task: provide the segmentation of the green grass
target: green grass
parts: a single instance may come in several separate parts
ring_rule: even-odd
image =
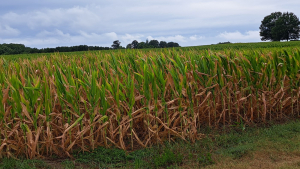
[[[4,158],[5,159],[0,159],[0,169],[49,169],[52,167],[48,165],[43,161],[41,160],[20,160]]]
[[[207,137],[197,141],[193,144],[190,142],[186,142],[179,140],[173,143],[166,143],[163,145],[152,146],[151,148],[142,149],[131,152],[126,152],[122,150],[113,148],[109,149],[101,147],[98,148],[92,152],[78,153],[74,154],[75,160],[68,159],[57,161],[62,168],[70,169],[77,168],[162,168],[176,168],[187,167],[196,168],[216,165],[222,160],[238,160],[245,157],[250,157],[257,152],[262,151],[278,152],[288,154],[292,153],[300,155],[300,121],[295,121],[283,124],[272,125],[268,127],[246,127],[244,131],[237,128],[232,128],[229,132],[217,130],[203,130]],[[8,159],[1,159],[0,168],[53,168],[45,162],[41,160],[20,160]],[[270,154],[269,158],[275,161],[281,157],[271,153]]]
[[[75,163],[73,161],[67,160],[63,160],[65,161],[61,162],[61,166],[66,169],[71,169],[75,168]]]

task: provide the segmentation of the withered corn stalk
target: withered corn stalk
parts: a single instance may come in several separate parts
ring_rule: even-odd
[[[261,123],[272,120],[280,120],[287,117],[299,117],[300,73],[300,48],[290,48],[286,51],[264,49],[263,51],[248,50],[244,51],[230,50],[219,52],[189,50],[181,51],[169,49],[158,51],[126,50],[126,52],[116,51],[108,53],[87,53],[80,57],[57,54],[53,54],[50,58],[42,57],[30,60],[23,59],[8,62],[0,58],[0,89],[2,93],[0,97],[0,156],[17,157],[24,154],[27,158],[54,155],[62,156],[66,155],[70,156],[74,150],[88,151],[98,146],[115,147],[127,150],[148,146],[177,138],[194,141],[202,137],[198,130],[203,126],[218,127],[237,123],[242,124]]]

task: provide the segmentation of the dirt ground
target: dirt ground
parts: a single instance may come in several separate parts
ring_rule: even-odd
[[[255,151],[246,157],[236,160],[225,159],[216,162],[216,164],[209,166],[208,166],[204,169],[221,169],[219,168],[226,169],[295,169],[299,168],[300,169],[300,153],[287,153],[272,151]]]

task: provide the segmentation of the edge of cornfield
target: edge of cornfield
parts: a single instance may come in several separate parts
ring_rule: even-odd
[[[213,168],[295,168],[300,167],[300,120],[289,120],[284,123],[280,122],[266,123],[259,126],[255,125],[251,126],[243,126],[239,124],[226,129],[222,129],[214,130],[206,127],[202,132],[207,136],[199,140],[194,143],[177,140],[175,142],[154,146],[149,148],[139,149],[129,153],[119,149],[106,149],[102,147],[98,148],[92,152],[78,153],[74,153],[74,159],[67,158],[63,159],[54,156],[47,159],[35,159],[31,160],[13,159],[0,159],[0,168],[64,168],[69,169],[86,168]]]

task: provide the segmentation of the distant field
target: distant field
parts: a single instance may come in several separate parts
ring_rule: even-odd
[[[191,48],[204,49],[218,50],[231,49],[246,49],[250,48],[251,49],[268,48],[275,48],[292,47],[299,47],[300,45],[300,41],[291,41],[287,42],[265,42],[247,43],[239,43],[225,44],[207,45],[199,46],[195,47],[191,47]]]
[[[203,127],[218,128],[225,128],[229,126],[239,126],[242,130],[246,125],[259,124],[264,124],[271,121],[280,121],[289,118],[296,119],[300,117],[300,51],[299,42],[274,42],[270,43],[240,44],[228,44],[194,47],[167,49],[121,50],[43,54],[4,56],[0,60],[0,89],[3,93],[0,98],[0,157],[23,156],[30,158],[54,155],[61,157],[70,156],[77,151],[90,150],[100,146],[109,148],[114,147],[126,150],[133,150],[177,139],[193,142],[203,137],[200,131]]]
[[[174,48],[177,50],[222,50],[235,49],[239,50],[246,49],[250,49],[277,48],[298,47],[300,47],[300,41],[291,41],[287,42],[267,42],[247,43],[242,43],[224,44],[220,44],[208,45],[198,46],[184,47]],[[0,57],[4,58],[7,60],[15,60],[20,58],[31,59],[43,56],[47,56],[48,57],[52,55],[54,53],[37,53],[35,54],[27,54],[7,55],[0,55]],[[100,52],[103,53],[111,52],[112,51],[103,50],[101,51],[93,51],[73,52],[69,52],[59,53],[61,54],[74,55],[78,56],[90,53],[92,53],[96,54]],[[159,51],[163,49],[139,49],[137,50],[146,51],[150,51],[148,50],[155,51]],[[127,49],[121,49],[121,51],[122,51]]]

